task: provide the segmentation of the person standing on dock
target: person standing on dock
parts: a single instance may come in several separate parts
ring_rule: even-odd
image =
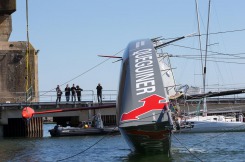
[[[56,89],[56,93],[60,88],[59,85],[57,85]]]
[[[56,88],[57,95],[56,104],[59,100],[60,103],[61,99],[62,91],[61,92],[60,88],[58,84]]]
[[[83,89],[81,89],[77,84],[76,88],[76,92],[79,103],[81,100],[81,91],[83,91]]]
[[[76,100],[76,88],[74,83],[72,87],[71,86],[72,98],[72,102],[73,100],[73,98],[75,102]]]
[[[100,84],[99,82],[97,88],[96,86],[97,91],[97,95],[98,103],[101,104],[102,104],[102,89],[103,89],[101,85]]]
[[[70,93],[71,89],[67,83],[65,90],[66,101],[69,102],[70,98]]]

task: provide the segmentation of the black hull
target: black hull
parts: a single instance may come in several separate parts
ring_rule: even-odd
[[[118,129],[110,128],[101,129],[99,128],[85,128],[87,129],[75,127],[67,128],[59,127],[58,129],[56,128],[49,130],[51,136],[53,137],[70,136],[82,136],[95,135],[118,134],[119,134],[119,130]]]
[[[170,153],[171,130],[172,129],[168,122],[163,122],[159,123],[156,123],[144,125],[135,126],[127,127],[123,127],[119,128],[121,133],[124,137],[126,140],[132,151],[139,153],[150,154],[154,154],[159,153],[168,154]]]
[[[169,68],[163,61],[157,53],[155,47],[156,44],[149,39],[141,39],[130,42],[124,52],[122,63],[117,103],[117,116],[119,128],[121,133],[130,147],[132,151],[144,154],[152,153],[169,154],[171,137],[172,121],[171,113],[168,108],[169,102],[168,96],[173,84],[168,82],[170,81]]]

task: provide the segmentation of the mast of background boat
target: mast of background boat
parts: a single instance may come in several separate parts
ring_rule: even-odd
[[[203,80],[203,86],[205,84],[204,81],[203,66],[203,59],[202,52],[201,37],[200,26],[199,13],[198,4],[198,0],[195,0],[196,8],[196,12],[198,27],[198,31],[199,45],[201,57],[201,65]]]
[[[204,88],[203,86],[204,90],[204,94],[205,94],[206,86],[206,72],[207,68],[206,70],[207,56],[208,40],[209,30],[209,26],[210,10],[210,6],[211,0],[209,0],[208,13],[207,29],[206,36],[206,45],[205,54],[205,58],[203,72],[203,82],[204,86],[203,84]],[[206,96],[204,96],[203,113],[204,116],[207,116],[207,111],[206,100]]]
[[[199,45],[201,57],[201,63],[202,68],[200,69],[203,69],[203,60],[202,59],[203,59],[202,52],[201,37],[200,26],[199,13],[198,9],[199,11],[198,6],[198,0],[195,0],[196,6],[196,11],[198,26],[198,31]],[[202,71],[202,77],[203,75],[203,70]]]

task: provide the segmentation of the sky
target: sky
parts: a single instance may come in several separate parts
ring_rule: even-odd
[[[195,0],[125,0],[121,1],[109,0],[29,0],[29,33],[30,41],[34,48],[41,51],[38,54],[38,63],[39,91],[48,91],[54,89],[58,84],[64,90],[66,83],[78,85],[85,90],[95,90],[98,83],[102,85],[104,90],[118,90],[120,68],[121,62],[111,63],[115,60],[98,57],[97,55],[112,55],[123,56],[122,51],[130,41],[143,38],[152,38],[160,36],[168,41],[171,38],[179,37],[193,33],[198,33],[198,24],[196,15]],[[244,44],[245,30],[245,12],[244,8],[245,4],[245,0],[211,0],[211,7],[209,29],[209,33],[219,33],[219,34],[210,34],[208,41],[208,51],[207,72],[207,87],[211,88],[215,87],[220,89],[231,88],[245,88],[245,75],[244,71],[245,63],[245,48]],[[178,57],[172,57],[171,62],[177,84],[187,84],[193,86],[202,86],[201,67],[201,61],[197,59],[200,55],[198,37],[189,37],[163,48],[163,51]],[[12,15],[13,30],[9,41],[26,41],[26,4],[24,0],[17,0],[17,10]],[[201,34],[206,34],[207,29],[208,7],[208,0],[198,0]],[[202,49],[205,50],[206,42],[206,37],[202,35],[201,39],[202,45]],[[183,58],[191,55],[190,59]],[[226,31],[237,31],[231,32],[220,33]]]

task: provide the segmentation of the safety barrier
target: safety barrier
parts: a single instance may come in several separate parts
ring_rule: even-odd
[[[0,103],[19,103],[28,101],[29,102],[33,101],[38,102],[36,101],[43,102],[56,102],[57,96],[57,92],[55,91],[40,91],[37,93],[29,90],[26,94],[26,92],[0,92]],[[92,90],[83,90],[81,96],[81,101],[87,101],[95,103],[97,103],[97,93]],[[103,90],[102,94],[102,98],[103,102],[107,102],[116,101],[117,95],[117,91],[115,90]],[[65,93],[64,91],[61,97],[61,101],[66,101],[66,98]],[[70,95],[70,100],[68,101],[71,101],[71,97]],[[76,97],[76,102],[77,100],[77,95]]]

